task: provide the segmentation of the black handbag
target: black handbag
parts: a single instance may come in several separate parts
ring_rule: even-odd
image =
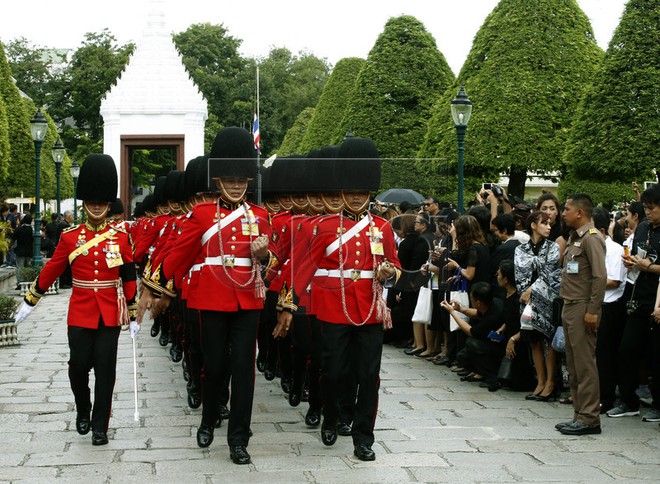
[[[564,304],[562,297],[556,297],[552,302],[552,324],[556,327],[562,326],[562,319],[561,317]]]

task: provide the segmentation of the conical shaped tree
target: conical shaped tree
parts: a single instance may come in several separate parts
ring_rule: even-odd
[[[560,192],[564,194],[577,191],[587,191],[598,201],[609,204],[631,196],[630,181],[658,180],[660,141],[660,0],[629,0],[611,41],[592,89],[588,91],[581,105],[573,127],[565,155],[565,160],[569,176],[560,183]]]
[[[19,91],[12,79],[11,72],[5,56],[4,46],[0,42],[0,96],[4,100],[8,120],[10,155],[9,175],[5,184],[6,195],[13,196],[19,195],[23,191],[26,196],[34,194],[35,186],[35,159],[34,146],[30,133],[29,121],[34,113],[27,113]]]
[[[0,96],[0,186],[5,187],[6,185],[6,181],[9,171],[10,154],[9,133],[9,128],[7,114],[4,100],[2,96]],[[4,188],[0,190],[0,199],[4,198],[3,195],[6,195]]]
[[[292,127],[287,132],[277,152],[278,156],[288,156],[295,153],[305,153],[310,150],[301,150],[301,143],[306,132],[311,119],[313,118],[315,108],[309,107],[303,110],[298,116]]]
[[[445,91],[454,82],[454,75],[441,52],[437,48],[434,38],[417,19],[411,16],[400,16],[389,20],[370,52],[366,64],[359,73],[354,91],[342,124],[341,133],[351,129],[355,136],[369,137],[376,142],[380,155],[384,159],[381,185],[382,189],[399,187],[418,188],[423,182],[415,171],[412,159],[421,146],[432,107],[439,94]],[[405,157],[409,160],[395,160]]]
[[[361,69],[367,62],[362,58],[343,58],[336,64],[326,84],[317,104],[301,143],[297,152],[307,152],[312,149],[339,143],[345,134],[341,123],[348,104],[356,85],[356,80]]]
[[[509,192],[522,197],[528,172],[551,173],[559,170],[569,129],[583,91],[592,81],[596,68],[602,57],[602,51],[596,44],[588,18],[574,0],[501,0],[485,21],[475,37],[473,45],[459,76],[459,82],[463,83],[474,106],[465,141],[466,191],[476,190],[482,181],[493,182],[501,175],[510,177]],[[432,173],[455,173],[457,154],[456,134],[450,113],[450,102],[460,87],[458,81],[451,91],[439,99],[429,124],[420,157],[439,158],[447,161],[429,163]]]

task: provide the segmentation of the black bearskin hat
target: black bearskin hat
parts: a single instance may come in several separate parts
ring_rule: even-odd
[[[341,175],[341,189],[346,190],[375,191],[380,188],[381,171],[379,155],[376,145],[371,139],[358,137],[349,137],[344,139],[338,151],[337,169],[337,173]]]
[[[318,150],[318,156],[313,160],[314,164],[312,171],[312,178],[314,182],[314,187],[309,191],[320,193],[327,193],[340,191],[343,183],[341,174],[337,169],[337,158],[339,150],[339,145],[333,145],[329,146],[325,146]]]
[[[186,199],[184,191],[184,172],[179,170],[171,170],[166,177],[165,188],[165,194],[164,196],[166,200],[175,202],[182,201]]]
[[[155,203],[154,204],[154,199],[152,194],[147,194],[143,200],[142,203],[142,210],[145,212],[156,212],[157,209]]]
[[[82,164],[79,175],[77,190],[77,198],[84,201],[113,202],[117,196],[118,180],[116,168],[114,161],[109,155],[101,154],[89,154]]]
[[[116,198],[111,204],[110,211],[109,209],[108,215],[112,215],[123,214],[124,212],[124,206],[122,201],[120,198]]]
[[[226,127],[219,131],[213,143],[208,164],[208,179],[223,177],[254,178],[257,176],[257,152],[255,148],[252,136],[248,131],[243,128],[235,127]],[[211,187],[216,183],[210,183]]]
[[[167,199],[165,195],[166,176],[160,176],[156,179],[155,183],[153,195],[153,202],[155,206],[167,204]]]

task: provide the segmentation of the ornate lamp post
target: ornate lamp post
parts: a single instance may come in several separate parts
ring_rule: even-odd
[[[56,168],[57,206],[57,212],[58,218],[61,213],[60,202],[61,204],[60,181],[60,175],[61,171],[62,163],[64,159],[66,151],[59,138],[51,150],[52,157],[55,164]]]
[[[70,169],[70,175],[72,176],[74,184],[74,224],[78,224],[77,213],[77,184],[80,171],[80,167],[75,160]]]
[[[451,113],[456,129],[458,144],[458,212],[462,213],[464,209],[464,140],[468,123],[471,115],[472,108],[472,104],[468,97],[463,85],[461,87],[456,97],[451,102]]]
[[[36,167],[36,184],[35,203],[34,234],[33,266],[39,266],[43,264],[41,256],[41,237],[40,190],[41,186],[40,173],[40,157],[42,144],[47,132],[48,124],[39,107],[35,116],[31,119],[30,124],[31,135],[35,145]]]

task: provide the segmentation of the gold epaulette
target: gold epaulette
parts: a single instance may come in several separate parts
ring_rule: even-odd
[[[590,234],[598,234],[601,233],[597,230],[599,229],[594,228],[590,228],[588,232]]]
[[[66,233],[74,230],[80,227],[80,224],[79,224],[68,227],[62,230],[62,233]]]

